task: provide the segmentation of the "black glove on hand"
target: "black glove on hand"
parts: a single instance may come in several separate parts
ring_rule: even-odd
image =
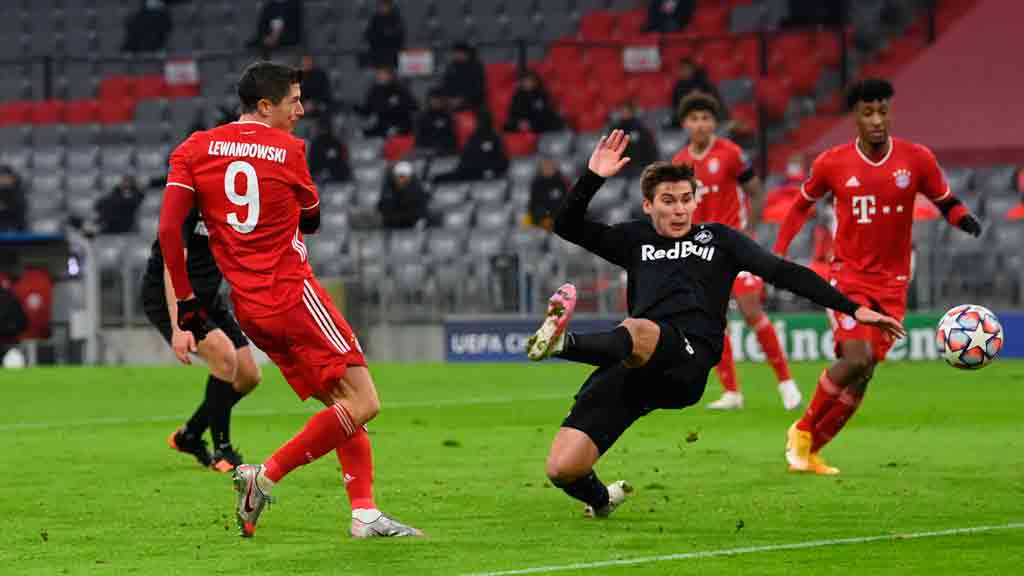
[[[180,330],[192,332],[197,342],[205,338],[207,334],[207,315],[196,297],[191,299],[177,302],[177,323]]]
[[[980,236],[982,232],[982,227],[980,223],[973,214],[968,213],[961,218],[958,223],[958,227],[962,230],[976,238]]]

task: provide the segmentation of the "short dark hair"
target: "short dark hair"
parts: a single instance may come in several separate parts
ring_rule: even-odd
[[[678,109],[677,118],[681,123],[692,111],[708,111],[717,121],[720,117],[720,106],[718,100],[713,96],[703,92],[696,91],[690,93],[681,100]]]
[[[846,93],[846,102],[848,111],[852,111],[858,102],[873,102],[891,99],[895,93],[892,83],[885,79],[876,77],[869,77],[855,82],[848,87]]]
[[[666,182],[673,182],[686,181],[690,183],[694,194],[696,194],[697,186],[693,169],[689,164],[673,164],[667,161],[656,161],[647,166],[641,174],[641,188],[644,198],[649,201],[653,201],[656,187],[660,184]]]
[[[277,105],[290,93],[291,85],[302,82],[302,72],[297,68],[267,61],[257,61],[247,66],[243,72],[237,86],[237,92],[240,100],[242,113],[254,112],[260,99],[266,99]]]

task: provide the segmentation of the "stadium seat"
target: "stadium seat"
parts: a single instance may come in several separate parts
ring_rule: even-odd
[[[387,254],[387,237],[385,231],[362,231],[357,234],[353,232],[351,240],[354,253],[362,262],[380,260],[383,256]]]
[[[411,231],[397,231],[393,233],[391,237],[389,254],[393,257],[406,261],[411,261],[417,259],[422,255],[426,241],[426,235],[423,231],[413,230]]]
[[[382,184],[385,177],[386,165],[381,162],[369,164],[353,167],[353,173],[354,179],[361,190],[368,188],[379,188]]]
[[[478,257],[482,256],[487,257],[499,254],[505,252],[506,244],[504,234],[498,230],[492,229],[478,229],[471,232],[468,241],[468,252],[473,255]]]
[[[509,158],[515,158],[529,156],[535,153],[537,149],[538,134],[531,132],[506,132],[503,136],[505,149]]]
[[[476,213],[476,228],[500,232],[508,229],[512,224],[513,207],[505,204],[490,203],[478,205]]]
[[[548,241],[550,236],[548,232],[539,228],[529,227],[531,228],[518,228],[512,231],[508,236],[507,242],[510,249],[516,252],[529,254],[531,255],[544,252],[547,250]]]
[[[495,204],[504,202],[507,196],[508,184],[506,180],[495,179],[479,181],[472,184],[470,190],[470,195],[473,200],[479,203]]]
[[[465,229],[457,230],[444,230],[436,229],[430,232],[427,243],[427,250],[431,257],[437,259],[450,259],[459,257],[464,253]]]
[[[87,146],[85,147],[78,147],[69,149],[66,157],[66,161],[68,169],[77,172],[90,170],[94,170],[98,165],[99,161],[99,148],[95,146]]]
[[[777,76],[762,77],[758,82],[756,89],[757,98],[765,113],[767,120],[771,122],[781,121],[785,116],[789,101],[791,89],[788,78]]]
[[[617,17],[615,13],[609,11],[599,10],[584,14],[581,19],[578,31],[578,36],[580,40],[589,41],[602,41],[612,39],[617,23]]]
[[[681,130],[666,130],[659,133],[658,144],[660,157],[670,159],[676,155],[688,142],[688,138],[685,132]]]
[[[46,148],[36,148],[33,153],[32,160],[32,167],[37,173],[41,172],[50,172],[63,168],[66,150],[62,147],[48,147]]]
[[[532,181],[537,171],[537,159],[534,157],[527,157],[525,158],[515,158],[510,160],[508,175],[512,182],[517,183],[528,183]]]
[[[473,205],[465,205],[463,206],[454,206],[442,213],[442,223],[445,228],[462,230],[470,227],[473,217]]]
[[[571,131],[561,131],[559,132],[550,132],[542,134],[538,142],[538,150],[541,155],[551,157],[560,157],[568,155],[572,150],[573,139],[574,135]]]
[[[368,164],[378,162],[381,157],[381,152],[384,143],[383,139],[375,138],[355,140],[350,144],[350,154],[353,164]]]

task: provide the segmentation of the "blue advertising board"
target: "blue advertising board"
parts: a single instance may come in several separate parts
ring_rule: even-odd
[[[478,319],[452,319],[445,322],[445,359],[450,362],[521,362],[527,360],[525,353],[526,342],[539,326],[543,318],[482,318]],[[828,360],[833,358],[830,332],[824,314],[807,314],[789,315],[781,314],[772,317],[788,355],[795,361]],[[938,359],[938,351],[934,349],[934,322],[939,313],[925,314],[916,313],[908,316],[907,325],[910,334],[906,340],[897,344],[890,353],[893,360],[927,361]],[[1000,357],[1005,358],[1024,358],[1024,312],[997,312],[1004,329],[1004,345]],[[764,357],[753,335],[742,321],[731,320],[729,330],[737,360],[763,361]],[[609,330],[622,319],[610,318],[573,318],[572,330],[583,332]]]

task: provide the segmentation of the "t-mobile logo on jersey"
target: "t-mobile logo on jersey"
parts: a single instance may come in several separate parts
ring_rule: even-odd
[[[856,223],[868,223],[872,222],[871,218],[876,212],[876,198],[872,195],[862,195],[851,197],[852,205],[852,214],[857,217]]]
[[[686,258],[691,255],[697,256],[707,261],[711,261],[715,250],[714,246],[700,246],[689,241],[676,242],[672,248],[668,249],[656,249],[654,245],[647,244],[641,245],[641,257],[642,261],[654,261],[664,259],[681,259]]]

